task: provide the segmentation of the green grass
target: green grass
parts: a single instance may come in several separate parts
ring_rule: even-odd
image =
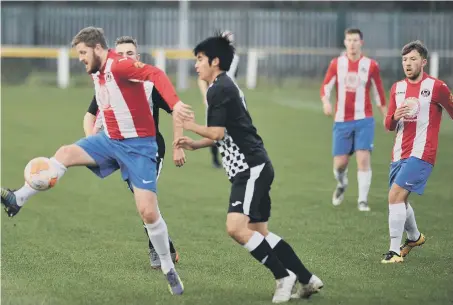
[[[223,171],[210,168],[210,151],[187,152],[188,163],[182,168],[173,167],[169,153],[159,184],[159,200],[161,209],[182,259],[177,266],[187,291],[181,298],[169,295],[162,273],[150,269],[147,254],[147,241],[131,195],[117,173],[103,181],[84,168],[71,168],[55,189],[33,197],[16,218],[8,219],[2,212],[2,304],[28,305],[123,304],[270,304],[274,286],[271,274],[228,237],[224,229],[229,195],[229,183]],[[428,239],[424,247],[413,251],[402,265],[380,265],[382,254],[388,250],[387,197],[387,175],[393,135],[377,127],[373,165],[373,181],[370,193],[371,213],[365,214],[357,211],[356,164],[352,162],[349,173],[350,184],[344,204],[334,208],[330,202],[335,182],[332,176],[331,145],[331,120],[322,115],[318,101],[318,87],[312,89],[296,88],[283,91],[267,89],[246,92],[250,112],[274,163],[276,175],[272,193],[273,205],[270,229],[290,242],[308,268],[317,274],[325,283],[322,293],[307,301],[290,301],[295,304],[396,304],[452,304],[453,300],[453,160],[453,143],[452,122],[446,119],[441,132],[437,164],[430,179],[425,195],[412,197],[419,227]],[[32,157],[52,155],[60,145],[72,143],[83,136],[81,122],[92,95],[92,88],[75,88],[64,90],[33,86],[2,87],[2,186],[19,187],[23,182],[23,168]],[[194,105],[199,123],[205,120],[198,90],[193,89],[181,94],[184,101]],[[165,137],[170,140],[170,120],[162,113],[162,127]]]

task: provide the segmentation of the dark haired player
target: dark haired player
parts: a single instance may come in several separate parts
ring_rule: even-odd
[[[238,71],[239,60],[239,56],[236,54],[234,54],[233,60],[228,71],[226,72],[229,77],[234,81],[236,80]],[[213,167],[218,168],[222,167],[220,160],[219,162],[218,149],[214,143],[210,148],[212,159],[212,163]],[[207,91],[209,85],[207,81],[198,78],[198,85],[203,98],[203,104],[207,107],[206,95]],[[226,37],[230,40],[230,43],[234,43],[234,34],[230,31],[225,31],[221,34]]]
[[[228,234],[237,242],[245,247],[254,258],[266,266],[274,275],[277,284],[272,302],[277,303],[286,302],[292,298],[308,297],[323,287],[322,281],[307,270],[289,244],[280,237],[273,233],[268,231],[268,222],[270,215],[271,204],[270,191],[274,176],[273,166],[264,147],[263,142],[253,124],[246,105],[245,98],[242,92],[226,73],[230,67],[235,50],[227,36],[219,34],[205,40],[196,46],[194,50],[197,60],[195,66],[200,78],[208,82],[207,101],[208,105],[207,116],[207,126],[202,126],[195,123],[193,118],[182,121],[184,129],[192,131],[203,137],[203,139],[195,141],[187,137],[182,137],[174,142],[175,146],[190,150],[208,147],[215,143],[219,149],[222,156],[223,165],[232,184],[226,225]],[[292,290],[298,279],[301,284],[292,296]]]

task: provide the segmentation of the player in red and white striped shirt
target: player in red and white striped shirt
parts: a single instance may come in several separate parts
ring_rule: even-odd
[[[393,263],[402,262],[404,257],[415,247],[425,243],[425,236],[418,231],[413,210],[408,201],[409,194],[413,192],[422,195],[435,162],[438,145],[438,138],[443,107],[453,120],[453,99],[449,89],[444,82],[430,76],[424,72],[424,68],[427,63],[428,52],[425,46],[419,41],[413,41],[402,48],[402,63],[406,79],[396,82],[391,88],[389,110],[385,120],[385,125],[388,130],[396,132],[395,144],[392,153],[392,160],[389,178],[389,218],[390,248],[381,263]],[[404,244],[400,246],[404,230],[407,234],[407,238]]]
[[[348,185],[347,170],[350,156],[355,152],[358,166],[358,210],[363,211],[369,211],[368,198],[372,175],[371,166],[371,152],[373,148],[375,122],[373,117],[372,104],[370,98],[370,93],[384,117],[386,113],[386,100],[378,65],[376,61],[362,55],[363,35],[359,29],[346,29],[345,34],[345,42],[346,52],[331,61],[321,88],[321,99],[323,103],[323,111],[328,116],[332,115],[332,107],[330,103],[331,90],[336,87],[336,100],[334,116],[333,139],[334,175],[338,183],[332,198],[332,203],[337,206],[344,200],[344,193]]]
[[[149,237],[161,261],[161,268],[167,279],[172,294],[182,294],[184,289],[171,258],[168,240],[168,232],[166,224],[161,216],[157,205],[156,186],[157,177],[156,160],[157,150],[155,125],[143,82],[150,80],[173,112],[173,118],[187,119],[193,115],[187,106],[180,101],[170,81],[163,71],[157,68],[120,55],[109,49],[102,29],[91,27],[80,30],[71,43],[78,53],[80,62],[84,63],[87,71],[93,78],[98,103],[104,127],[103,131],[78,141],[74,144],[61,147],[50,160],[58,175],[58,181],[64,175],[68,167],[77,166],[86,166],[101,178],[107,177],[120,168],[123,180],[128,180],[133,188],[137,208],[148,232]],[[17,214],[23,205],[30,197],[38,192],[26,184],[16,192],[1,188],[1,201],[10,217]],[[179,129],[175,123],[175,136],[182,136],[182,125]]]

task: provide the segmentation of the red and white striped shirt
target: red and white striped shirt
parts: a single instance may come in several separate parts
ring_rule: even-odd
[[[447,85],[443,82],[424,73],[422,80],[417,83],[410,83],[405,79],[398,82],[392,86],[388,113],[386,117],[385,124],[386,128],[391,131],[396,130],[395,144],[392,153],[392,160],[393,162],[413,156],[434,165],[438,146],[438,137],[442,115],[442,106],[453,120],[453,98]],[[396,122],[393,118],[396,109],[405,104],[409,104],[413,110],[410,114]]]
[[[335,122],[341,122],[357,120],[374,116],[370,99],[370,88],[376,104],[384,107],[386,103],[384,90],[381,79],[378,65],[376,61],[364,56],[356,61],[351,61],[345,54],[332,60],[330,64],[320,91],[321,98],[325,97],[329,98],[334,85],[336,89]]]
[[[172,110],[179,99],[171,82],[163,71],[153,66],[144,64],[129,58],[120,56],[113,51],[109,49],[107,60],[104,66],[96,73],[92,75],[95,87],[96,94],[96,98],[99,108],[103,126],[107,136],[113,139],[120,139],[140,137],[156,136],[156,131],[153,116],[151,111],[144,82],[149,81],[153,83],[155,87]]]

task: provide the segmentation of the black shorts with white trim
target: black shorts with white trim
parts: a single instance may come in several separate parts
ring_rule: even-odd
[[[250,217],[250,223],[267,222],[270,217],[271,205],[270,191],[274,176],[274,170],[271,162],[269,161],[253,167],[239,173],[231,179],[232,183],[230,197],[230,201],[228,213],[241,213]]]

